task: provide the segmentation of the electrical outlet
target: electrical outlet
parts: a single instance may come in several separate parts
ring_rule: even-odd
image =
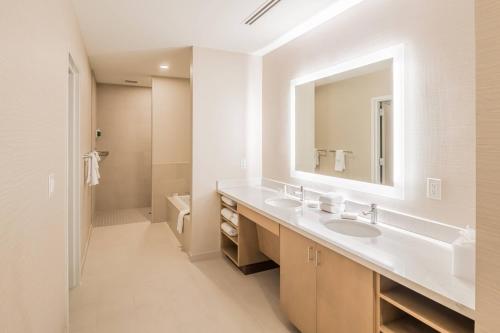
[[[53,197],[55,189],[55,176],[52,172],[52,174],[49,174],[48,179],[48,198],[50,199]]]
[[[437,200],[441,200],[442,190],[442,184],[441,179],[431,178],[427,178],[427,197],[431,199]]]
[[[243,171],[244,170],[247,168],[247,163],[246,158],[245,160],[244,158],[240,160],[240,167]]]

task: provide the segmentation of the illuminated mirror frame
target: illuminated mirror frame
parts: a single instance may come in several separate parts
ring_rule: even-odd
[[[404,171],[405,167],[404,158],[404,45],[398,45],[349,61],[334,66],[302,77],[297,78],[291,81],[291,102],[290,112],[291,126],[290,131],[291,135],[290,140],[290,165],[291,177],[293,178],[326,184],[346,189],[399,199],[404,199]],[[348,179],[312,173],[296,170],[295,165],[295,144],[296,140],[295,135],[295,90],[297,86],[331,76],[386,60],[392,60],[393,66],[393,122],[392,126],[393,134],[393,186],[371,183]]]

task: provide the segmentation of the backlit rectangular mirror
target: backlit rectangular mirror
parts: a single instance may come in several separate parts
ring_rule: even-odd
[[[402,47],[395,47],[327,69],[292,81],[291,91],[292,145],[292,176],[338,185],[345,188],[389,196],[402,198],[403,160],[403,121],[403,111],[402,100],[403,86]]]

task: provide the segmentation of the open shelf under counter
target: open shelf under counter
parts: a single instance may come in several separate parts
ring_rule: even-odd
[[[439,332],[435,330],[424,324],[418,320],[410,316],[406,316],[392,321],[385,324],[380,327],[380,332],[383,333],[432,333]]]
[[[418,332],[462,333],[474,333],[474,320],[467,317],[414,291],[383,276],[378,275],[377,289],[379,318],[379,328],[381,333]]]
[[[231,242],[231,244],[227,243],[223,244],[222,248],[222,252],[235,264],[238,266],[238,249],[237,245]]]
[[[234,212],[235,213],[237,213],[237,206],[234,206],[234,207],[227,204],[222,201],[221,202],[221,206],[224,208],[226,208]]]
[[[221,215],[221,223],[224,222],[228,223],[230,225],[237,230],[238,230],[238,225],[234,224],[233,222]]]
[[[424,296],[405,287],[399,286],[380,293],[380,298],[388,302],[426,324],[439,332],[462,333],[474,333],[474,323],[473,321],[442,305],[429,299]]]
[[[221,233],[223,237],[225,237],[230,240],[236,245],[238,245],[238,236],[236,235],[237,236],[232,236],[227,233],[223,230],[221,228]]]

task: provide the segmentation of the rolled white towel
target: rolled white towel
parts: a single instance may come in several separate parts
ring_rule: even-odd
[[[223,208],[221,211],[221,215],[225,218],[229,220],[232,218],[233,214],[233,213],[230,209],[226,208]]]
[[[342,219],[357,220],[358,216],[356,213],[348,212],[343,212],[341,215],[341,217]]]
[[[337,204],[333,205],[325,203],[320,203],[320,209],[327,212],[336,214],[337,213],[341,213],[343,209],[343,204]]]
[[[238,231],[227,223],[225,222],[221,224],[221,228],[224,232],[233,237],[238,235]]]
[[[236,202],[233,200],[223,196],[221,196],[221,200],[226,204],[232,207],[236,206]]]
[[[319,198],[319,202],[322,203],[326,203],[332,205],[339,204],[343,203],[344,200],[342,195],[333,192],[329,192],[329,193],[322,194]]]
[[[231,216],[230,220],[234,225],[238,226],[239,222],[239,214],[233,213],[232,218]]]

